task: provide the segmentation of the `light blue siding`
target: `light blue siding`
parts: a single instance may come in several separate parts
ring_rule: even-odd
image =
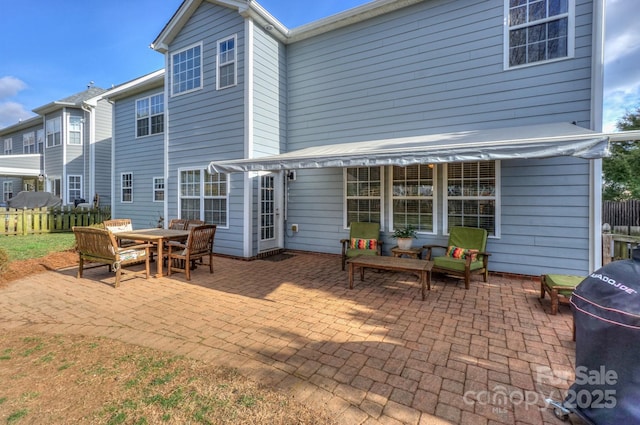
[[[167,183],[168,217],[177,217],[179,212],[178,182],[180,169],[206,168],[211,160],[233,159],[245,156],[244,129],[245,124],[244,107],[244,20],[236,11],[203,1],[170,46],[168,54],[201,42],[203,47],[202,55],[204,72],[202,89],[180,95],[169,97],[169,144],[168,148],[169,174]],[[229,229],[221,227],[216,231],[216,251],[231,255],[243,256],[244,198],[244,175],[232,174],[230,180],[231,188],[229,198]],[[217,41],[235,35],[237,35],[237,85],[216,91],[216,63]]]

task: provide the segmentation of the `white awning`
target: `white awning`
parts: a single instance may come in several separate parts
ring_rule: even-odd
[[[290,169],[396,165],[405,166],[420,163],[442,163],[493,160],[545,158],[563,156],[572,156],[587,159],[594,159],[608,156],[609,137],[605,134],[596,132],[567,123],[551,124],[447,133],[390,139],[376,140],[311,147],[282,154],[257,158],[219,161],[212,161],[208,167],[210,172],[225,172],[270,171]]]

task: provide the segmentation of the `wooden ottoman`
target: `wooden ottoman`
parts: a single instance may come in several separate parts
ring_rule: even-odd
[[[546,274],[541,276],[540,293],[540,298],[544,300],[545,292],[549,294],[551,301],[551,314],[553,315],[557,314],[559,303],[567,304],[569,303],[569,299],[576,286],[583,281],[586,277],[573,275],[551,274]]]

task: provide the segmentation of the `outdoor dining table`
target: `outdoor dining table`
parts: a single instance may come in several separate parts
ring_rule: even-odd
[[[118,232],[113,235],[120,240],[124,239],[128,240],[145,241],[153,243],[157,246],[157,254],[158,258],[157,263],[157,272],[156,277],[163,277],[163,246],[166,241],[185,241],[189,235],[189,230],[181,230],[157,228],[150,228],[148,229],[144,229]]]

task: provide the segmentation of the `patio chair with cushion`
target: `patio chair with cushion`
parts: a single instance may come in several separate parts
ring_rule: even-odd
[[[121,276],[123,267],[144,262],[145,264],[145,273],[147,280],[149,277],[149,261],[151,244],[141,244],[125,247],[119,247],[113,233],[105,229],[89,227],[80,227],[76,226],[72,228],[76,241],[76,249],[79,254],[79,265],[77,275],[78,278],[82,278],[85,267],[85,262],[94,263],[99,263],[99,265],[107,265],[110,271],[116,271],[115,288],[119,286]]]
[[[568,305],[571,296],[574,290],[585,278],[584,276],[557,274],[545,274],[541,276],[540,293],[540,298],[541,300],[545,298],[545,293],[549,294],[551,301],[551,310],[550,314],[554,315],[557,314],[559,302],[560,303]]]
[[[380,239],[380,224],[367,222],[352,222],[350,225],[350,234],[348,239],[341,239],[342,249],[342,270],[345,270],[346,263],[347,259],[360,255],[381,255],[382,242]]]
[[[188,282],[191,277],[191,263],[208,255],[210,273],[213,273],[213,263],[212,265],[214,237],[216,230],[216,225],[205,225],[207,224],[191,228],[186,243],[173,242],[169,243],[167,256],[168,262],[168,275],[171,275],[173,271],[185,272]]]
[[[431,271],[444,273],[450,275],[463,276],[465,281],[465,289],[469,289],[471,274],[483,274],[484,282],[488,282],[488,261],[490,254],[486,252],[487,232],[485,229],[458,226],[451,228],[447,246],[435,245],[424,245],[423,248],[426,249],[425,259],[434,261],[434,265]],[[434,250],[437,248],[444,250],[444,255],[438,256],[434,256]]]

